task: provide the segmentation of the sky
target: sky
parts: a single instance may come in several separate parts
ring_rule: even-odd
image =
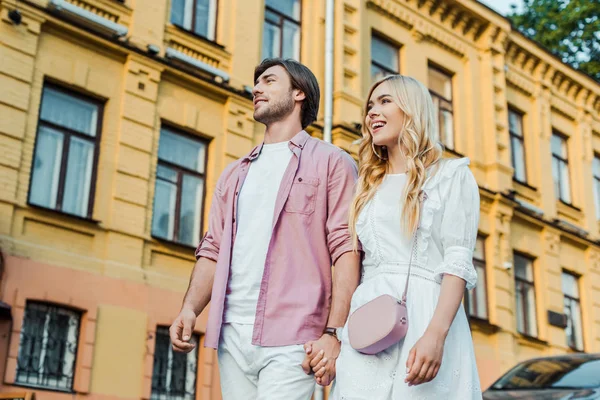
[[[511,11],[510,4],[516,4],[518,8],[522,6],[522,0],[478,0],[482,3],[493,9],[499,13],[505,16]]]

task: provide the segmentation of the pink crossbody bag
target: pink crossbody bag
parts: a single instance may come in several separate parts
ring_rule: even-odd
[[[412,261],[417,249],[417,234],[421,221],[413,234],[412,241],[412,248],[404,291],[400,300],[390,295],[381,295],[361,306],[352,313],[348,321],[348,333],[350,345],[358,352],[369,355],[376,354],[401,341],[406,335],[409,324],[406,304]],[[423,203],[427,196],[422,191],[421,210]]]

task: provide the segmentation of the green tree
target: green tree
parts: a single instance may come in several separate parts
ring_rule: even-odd
[[[512,11],[508,16],[514,26],[527,37],[536,41],[564,62],[585,73],[600,83],[600,0],[523,0],[523,9],[519,13],[515,5],[511,5]]]

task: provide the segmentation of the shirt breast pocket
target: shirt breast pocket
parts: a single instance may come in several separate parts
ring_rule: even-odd
[[[284,208],[285,212],[292,213],[297,213],[309,215],[314,212],[319,182],[319,178],[296,177],[293,183]]]

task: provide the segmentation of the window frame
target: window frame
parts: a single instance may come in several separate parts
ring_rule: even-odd
[[[190,1],[192,4],[192,11],[193,9],[191,20],[192,20],[191,25],[189,29],[184,26],[185,24],[181,24],[173,22],[171,17],[173,6],[173,0],[170,1],[169,19],[169,23],[183,30],[188,33],[213,43],[217,43],[218,22],[219,18],[219,0],[209,0],[210,2],[214,1],[215,12],[214,13],[214,30],[211,38],[207,28],[207,34],[206,36],[202,34],[195,31],[196,25],[196,12],[197,0],[184,0],[185,2]],[[184,7],[184,20],[185,18],[185,5]]]
[[[76,218],[88,220],[92,220],[94,210],[99,158],[104,114],[104,102],[98,99],[66,88],[51,82],[45,82],[42,88],[40,104],[38,111],[35,142],[32,155],[31,166],[28,189],[27,202],[29,206],[53,211]],[[31,202],[32,187],[34,170],[34,165],[38,147],[40,130],[44,125],[63,134],[63,150],[60,162],[60,169],[55,208],[42,205]],[[94,144],[94,151],[92,165],[92,172],[90,178],[90,189],[86,215],[80,215],[68,212],[62,209],[71,138],[72,136],[85,140]],[[96,124],[96,133],[93,138],[69,128],[42,119],[42,110],[44,103],[44,92],[46,88],[89,103],[95,104],[98,108],[98,114]]]
[[[398,74],[400,73],[400,46],[394,43],[389,39],[375,31],[372,31],[371,34],[370,51],[371,49],[370,58],[370,66],[373,67],[374,66],[384,71],[389,75]],[[374,39],[378,40],[394,48],[396,52],[396,59],[398,67],[397,72],[387,66],[384,65],[375,60],[373,56],[373,41]],[[371,83],[376,82],[371,74]]]
[[[154,393],[155,385],[154,364],[156,360],[157,350],[157,339],[159,335],[164,336],[169,339],[169,344],[166,348],[167,358],[168,360],[170,354],[174,354],[168,332],[169,327],[167,326],[157,325],[154,333],[155,335],[155,342],[153,355],[152,359],[153,363],[152,373],[150,387],[150,400],[163,398],[163,396],[168,396],[168,398],[178,398],[178,396],[168,392],[166,393]],[[199,367],[201,362],[200,356],[201,356],[200,346],[201,340],[201,335],[196,333],[192,332],[192,338],[195,338],[197,342],[196,347],[192,350],[196,355],[196,362],[194,374],[194,392],[192,396],[192,400],[197,397],[199,381],[198,376]],[[171,387],[169,386],[164,388],[170,391]],[[189,353],[182,353],[186,358]],[[173,372],[173,368],[170,369],[171,373]],[[184,397],[189,393],[185,392]],[[185,382],[184,380],[184,391],[185,389]],[[181,354],[180,352],[175,354]],[[187,371],[187,365],[186,367],[186,373]],[[161,332],[163,330],[166,332]]]
[[[563,292],[563,307],[567,309],[567,301],[569,304],[570,314],[566,317],[572,321],[570,321],[573,331],[575,330],[572,317],[573,313],[571,309],[571,303],[577,303],[579,307],[579,320],[581,321],[581,325],[577,327],[581,336],[582,348],[578,348],[575,343],[570,341],[570,337],[567,335],[567,344],[571,349],[579,352],[583,352],[585,348],[583,329],[583,316],[581,308],[581,303],[580,276],[576,274],[566,270],[562,270],[561,279],[563,275],[568,275],[574,278],[576,284],[579,297],[577,298],[571,296]],[[575,331],[572,339],[577,336]],[[566,327],[565,332],[566,334]]]
[[[552,136],[556,136],[560,138],[564,143],[566,150],[566,158],[563,158],[562,155],[556,155],[551,147],[552,160],[557,160],[560,168],[566,167],[567,171],[568,187],[569,191],[568,194],[569,198],[568,201],[562,198],[562,188],[564,183],[561,178],[561,169],[559,169],[558,174],[558,193],[554,193],[556,194],[558,200],[567,205],[572,206],[573,202],[572,195],[573,195],[571,183],[571,172],[569,166],[569,161],[568,136],[565,135],[554,129],[552,131]]]
[[[489,321],[489,312],[487,280],[487,269],[486,252],[485,247],[487,238],[482,235],[478,235],[476,240],[482,242],[483,258],[477,258],[473,254],[473,265],[479,277],[480,270],[482,270],[484,278],[483,280],[484,284],[484,290],[485,296],[483,300],[485,307],[485,316],[479,315],[477,313],[473,314],[470,312],[471,298],[476,299],[473,303],[473,309],[477,310],[478,301],[476,290],[466,291],[465,296],[465,307],[467,314],[470,318],[475,318],[484,321]]]
[[[298,54],[297,61],[301,62],[302,36],[302,30],[303,26],[302,22],[303,12],[303,0],[298,0],[299,4],[299,16],[297,21],[292,18],[266,4],[266,0],[264,5],[263,28],[263,32],[261,45],[264,46],[265,35],[264,28],[265,24],[268,22],[274,25],[277,25],[280,30],[280,39],[279,54],[274,56],[282,58],[284,45],[283,34],[284,21],[287,21],[296,25],[299,30],[299,40],[297,52]],[[267,12],[275,14],[280,18],[277,24],[272,21],[267,19]],[[265,58],[265,54],[261,54],[261,58]]]
[[[523,316],[524,327],[524,331],[519,330],[519,317],[518,310],[515,303],[515,308],[517,320],[516,328],[518,333],[530,337],[537,338],[539,332],[537,306],[537,299],[535,283],[535,272],[534,268],[535,258],[523,253],[517,252],[513,252],[513,261],[515,257],[520,257],[528,261],[528,265],[531,269],[531,274],[533,278],[531,281],[518,277],[516,271],[516,264],[514,267],[515,300],[516,303],[516,298],[520,293],[523,297],[521,312]],[[519,286],[521,287],[525,286],[533,292],[533,302],[534,300],[533,309],[536,311],[534,316],[529,315],[527,304],[527,293],[522,290],[519,290]],[[533,317],[535,332],[530,332],[530,328],[529,319]]]
[[[436,99],[438,106],[437,120],[438,136],[445,149],[448,149],[452,151],[456,151],[456,134],[454,112],[454,106],[453,99],[455,94],[454,81],[454,74],[430,62],[428,65],[428,76],[430,69],[437,71],[439,73],[444,75],[449,78],[451,91],[452,99],[448,99],[444,96],[438,93],[429,87],[430,83],[428,81],[428,89],[435,107]],[[452,116],[452,147],[447,144],[442,136],[441,127],[442,115],[442,111],[448,111]],[[442,106],[449,104],[449,108]]]
[[[204,166],[204,174],[165,160],[161,160],[157,153],[157,160],[155,176],[153,207],[152,210],[151,236],[158,240],[176,244],[195,248],[195,245],[182,242],[178,239],[179,234],[181,207],[183,175],[190,175],[203,180],[203,195],[200,206],[200,230],[199,234],[200,238],[204,225],[205,204],[206,196],[206,186],[208,162],[208,156],[209,140],[203,138],[199,136],[189,134],[171,125],[163,124],[160,129],[161,133],[163,129],[167,130],[171,133],[191,140],[203,143],[205,147]],[[153,230],[155,209],[156,183],[159,180],[174,183],[163,178],[158,178],[158,167],[162,165],[177,172],[177,181],[176,185],[177,191],[173,231],[173,238],[169,239],[156,235]]]
[[[62,393],[77,393],[74,387],[77,374],[77,362],[82,329],[82,325],[84,321],[84,311],[75,308],[50,302],[34,300],[27,300],[25,306],[21,330],[19,337],[19,342],[17,359],[17,363],[14,381],[11,385],[22,387],[45,390]],[[40,384],[32,384],[19,381],[19,360],[21,353],[22,343],[21,339],[25,329],[27,308],[32,305],[46,307],[45,314],[46,316],[52,312],[57,313],[61,310],[77,316],[78,320],[76,331],[76,337],[74,341],[73,359],[73,363],[71,369],[72,373],[71,377],[66,376],[66,380],[70,380],[70,388],[64,388],[56,387]],[[49,336],[46,327],[39,333],[43,340],[44,336]],[[69,351],[65,348],[60,358],[64,360],[64,352]],[[43,348],[40,352],[45,352],[48,350]],[[56,379],[58,383],[58,378],[54,378]],[[43,361],[40,359],[40,363]]]
[[[523,120],[525,114],[510,106],[508,107],[509,119],[509,125],[508,123],[510,141],[511,151],[511,160],[514,171],[513,174],[513,179],[519,183],[527,185],[528,184],[527,161],[526,150],[523,126]],[[513,144],[513,140],[519,141],[521,146],[523,158],[522,162],[523,164],[523,170],[524,180],[519,179],[517,176],[517,168],[515,160],[515,153]],[[517,116],[520,127],[521,135],[518,134],[510,129],[510,115],[511,113]]]

